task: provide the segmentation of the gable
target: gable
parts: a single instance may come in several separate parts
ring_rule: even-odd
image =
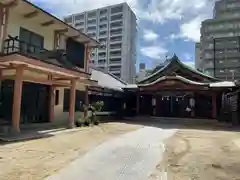
[[[200,82],[214,82],[218,81],[216,78],[208,76],[200,72],[189,67],[181,62],[176,55],[171,59],[170,59],[168,63],[162,68],[142,81],[137,84],[147,84],[155,81],[160,78],[164,76],[174,76],[178,75],[186,78],[193,81]]]

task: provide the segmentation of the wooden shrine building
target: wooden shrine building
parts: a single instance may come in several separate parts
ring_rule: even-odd
[[[230,88],[236,85],[234,82],[224,82],[195,70],[187,66],[180,61],[175,54],[172,58],[166,61],[166,65],[159,70],[143,80],[139,82],[134,86],[126,88],[126,114],[131,115],[167,117],[198,118],[211,118],[216,119],[216,118],[220,112],[222,94]]]

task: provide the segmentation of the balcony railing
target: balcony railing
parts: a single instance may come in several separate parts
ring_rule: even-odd
[[[39,60],[44,61],[51,64],[55,64],[53,61],[53,59],[60,60],[60,59],[65,62],[64,58],[66,57],[66,53],[65,50],[60,49],[55,51],[50,51],[31,44],[25,42],[15,38],[9,38],[4,41],[3,54],[9,55],[8,54],[18,53],[27,57],[33,58]],[[62,66],[58,64],[57,64],[55,65]]]

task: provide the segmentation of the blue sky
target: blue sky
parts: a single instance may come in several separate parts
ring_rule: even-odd
[[[195,52],[195,43],[199,41],[200,37],[200,25],[202,20],[213,17],[212,16],[213,7],[215,0],[113,0],[40,0],[30,0],[34,3],[51,13],[61,18],[70,14],[98,8],[123,2],[127,2],[136,14],[138,23],[137,48],[137,67],[140,62],[145,62],[148,68],[152,68],[165,60],[166,56],[170,56],[174,53],[185,63],[191,66],[194,66]]]

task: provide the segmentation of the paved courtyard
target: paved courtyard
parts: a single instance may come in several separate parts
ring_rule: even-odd
[[[47,177],[64,167],[76,159],[82,156],[86,153],[100,144],[113,138],[118,136],[129,132],[134,131],[142,127],[141,125],[133,125],[122,123],[110,123],[106,124],[101,124],[100,126],[96,126],[87,128],[78,128],[73,130],[75,131],[65,133],[65,132],[57,134],[48,138],[38,139],[32,140],[9,144],[0,144],[0,180],[42,180]]]
[[[104,143],[90,151],[83,157],[81,157],[59,172],[55,175],[46,179],[47,180],[64,180],[68,179],[75,180],[135,180],[147,180],[148,177],[155,168],[161,158],[164,151],[164,147],[163,140],[164,140],[170,137],[174,134],[176,130],[164,130],[159,128],[151,127],[145,127],[143,128],[120,136],[116,138]]]

